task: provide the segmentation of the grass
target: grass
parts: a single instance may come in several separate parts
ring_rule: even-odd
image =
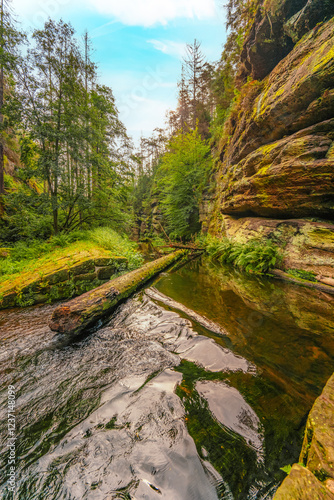
[[[134,269],[140,266],[143,262],[143,257],[137,250],[137,245],[126,236],[122,236],[109,228],[98,228],[87,231],[80,231],[65,235],[54,236],[47,241],[43,241],[33,240],[29,242],[19,242],[10,249],[10,256],[5,259],[0,259],[0,284],[4,285],[7,281],[12,283],[19,279],[21,281],[24,276],[32,276],[40,274],[64,265],[69,265],[85,258],[118,256],[128,258],[128,269]]]
[[[212,260],[222,264],[229,264],[247,273],[259,274],[263,274],[280,265],[283,258],[277,246],[268,240],[259,240],[253,239],[244,244],[232,242],[226,238],[219,239],[211,236],[206,236],[198,238],[197,243],[205,248],[207,254]]]

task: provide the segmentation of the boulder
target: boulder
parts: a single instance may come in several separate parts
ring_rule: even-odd
[[[289,475],[278,489],[274,497],[274,500],[334,500],[334,494],[323,484],[307,469],[298,464],[294,464]]]
[[[334,375],[331,376],[325,387],[321,395],[314,404],[309,415],[306,427],[303,445],[300,457],[300,461],[318,477],[323,480],[330,478],[334,479]]]

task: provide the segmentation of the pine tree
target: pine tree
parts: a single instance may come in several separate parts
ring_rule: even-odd
[[[201,44],[195,39],[193,44],[187,44],[187,54],[184,60],[186,73],[188,77],[189,90],[190,98],[191,114],[192,128],[195,129],[198,116],[199,95],[201,91],[201,87],[202,83],[201,77],[205,62],[205,58],[203,54],[200,49]]]

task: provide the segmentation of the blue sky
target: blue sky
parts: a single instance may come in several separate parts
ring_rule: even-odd
[[[121,118],[131,136],[137,141],[141,134],[145,136],[150,135],[155,127],[164,127],[166,110],[175,108],[177,93],[177,82],[180,75],[182,58],[185,52],[185,46],[196,38],[202,43],[202,51],[210,62],[218,60],[226,38],[224,0],[143,0],[139,2],[135,0],[12,0],[11,4],[23,29],[41,28],[48,17],[70,21],[80,37],[86,28],[92,40],[94,51],[92,58],[99,66],[100,81],[110,86],[113,90]]]

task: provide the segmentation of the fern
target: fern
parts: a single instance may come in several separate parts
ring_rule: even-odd
[[[232,242],[226,238],[219,239],[208,236],[198,240],[198,243],[205,247],[207,255],[214,261],[224,264],[229,264],[247,273],[262,274],[267,272],[271,269],[280,265],[282,257],[277,246],[266,240],[251,240],[244,244]]]

